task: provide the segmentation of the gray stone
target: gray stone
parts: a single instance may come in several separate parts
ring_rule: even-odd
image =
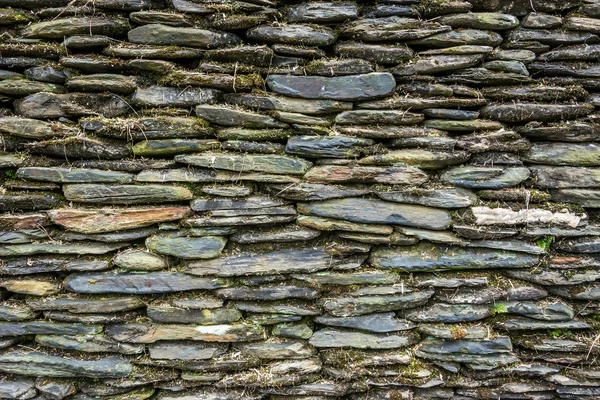
[[[155,271],[167,268],[168,265],[166,260],[162,257],[142,250],[135,250],[133,251],[129,251],[118,254],[113,260],[113,264],[124,269],[142,271]]]
[[[83,361],[66,358],[51,356],[37,352],[24,353],[18,352],[11,352],[0,355],[0,368],[3,372],[29,376],[75,377],[104,378],[118,378],[127,376],[132,373],[132,366],[129,361],[117,358],[105,358],[92,361]]]
[[[416,341],[416,337],[408,335],[404,336],[391,334],[387,335],[380,335],[338,330],[326,328],[315,332],[309,340],[310,344],[318,348],[338,348],[379,349],[394,349],[406,347],[412,344]]]
[[[275,196],[290,200],[301,201],[310,201],[359,196],[370,193],[370,189],[361,189],[361,188],[311,183],[300,183],[292,185],[287,185],[283,184],[277,185],[266,185],[265,190]]]
[[[534,121],[552,121],[564,119],[574,119],[578,117],[585,116],[593,111],[593,107],[589,104],[574,104],[570,105],[554,104],[518,103],[510,105],[502,104],[498,104],[490,105],[481,110],[481,115],[484,117],[512,123]]]
[[[48,167],[23,167],[18,169],[16,174],[18,178],[45,182],[66,183],[129,183],[133,181],[133,175],[128,173],[113,171],[108,171],[89,169],[70,168]]]
[[[264,286],[256,289],[252,288],[231,288],[221,289],[217,291],[217,296],[224,299],[243,300],[281,300],[291,298],[313,299],[317,297],[319,293],[317,290],[293,286],[276,286],[268,287]]]
[[[0,323],[0,336],[19,336],[37,334],[62,335],[95,334],[101,332],[101,327],[94,325],[85,325],[77,323],[57,323],[42,321],[29,321],[27,322],[6,322]]]
[[[327,326],[339,327],[357,329],[378,333],[383,333],[413,329],[416,325],[410,322],[397,319],[396,318],[394,313],[382,313],[380,314],[373,314],[362,316],[338,318],[339,317],[320,316],[313,319],[316,323]]]
[[[561,189],[553,192],[552,195],[552,199],[553,201],[569,203],[573,204],[577,204],[587,208],[600,208],[600,193],[598,190],[576,189]]]
[[[144,204],[185,201],[192,199],[192,194],[187,188],[174,186],[158,185],[111,185],[89,184],[70,184],[63,186],[63,191],[66,198],[71,201],[85,203],[122,204]]]
[[[300,341],[296,342],[287,342],[275,343],[266,342],[253,344],[246,344],[241,347],[241,352],[250,356],[268,360],[289,359],[299,359],[308,358],[315,355],[315,349]]]
[[[323,305],[325,310],[332,315],[338,317],[354,317],[362,315],[408,309],[418,307],[424,305],[434,294],[434,290],[426,290],[424,291],[409,293],[404,295],[386,296],[368,296],[356,297],[338,298],[326,300]]]
[[[100,93],[92,95],[85,93],[74,93],[58,94],[46,92],[38,92],[25,97],[15,102],[15,109],[18,114],[28,118],[41,119],[51,119],[63,117],[75,117],[93,115],[101,113],[106,117],[116,117],[126,115],[132,111],[130,107],[119,95],[108,93]]]
[[[388,73],[369,73],[371,74],[336,77],[296,76],[286,75],[270,75],[266,81],[271,90],[277,93],[293,97],[297,97],[309,99],[324,99],[347,101],[367,100],[386,96],[392,93],[395,88],[395,81],[392,75]]]
[[[55,19],[31,24],[22,32],[23,37],[30,38],[57,39],[61,39],[66,36],[83,34],[94,35],[104,35],[114,37],[118,37],[124,35],[130,27],[127,19],[115,16],[109,17],[80,17],[59,19]]]
[[[167,325],[140,323],[133,323],[124,325],[112,325],[106,330],[106,334],[113,339],[120,342],[137,343],[154,343],[158,341],[173,341],[190,340],[208,342],[240,342],[260,340],[265,338],[265,332],[264,328],[258,325],[243,324],[225,325],[209,325],[205,326],[201,325]]]
[[[398,282],[398,276],[394,274],[374,272],[340,273],[326,271],[310,274],[295,274],[292,276],[294,279],[309,283],[311,285],[318,287],[325,285],[339,285],[343,286],[362,285],[377,285],[394,284]]]
[[[175,237],[167,235],[157,235],[146,239],[146,246],[152,251],[162,254],[169,255],[184,259],[208,259],[218,257],[227,243],[227,239],[219,236],[193,237]]]
[[[151,86],[147,88],[138,88],[132,96],[131,101],[133,105],[144,107],[182,107],[182,108],[195,106],[199,104],[214,103],[218,101],[222,96],[222,92],[218,90],[210,88],[202,88],[194,87],[182,89],[174,87]]]
[[[490,340],[473,341],[465,340],[448,340],[426,339],[416,352],[417,356],[436,362],[457,362],[495,367],[499,367],[516,362],[519,359],[512,354],[512,344],[509,338],[501,337],[496,339]]]
[[[311,163],[300,159],[277,155],[246,155],[224,154],[216,153],[212,155],[186,155],[176,156],[175,161],[206,168],[222,169],[239,172],[261,172],[277,174],[281,174],[302,175],[311,167]]]
[[[418,271],[422,272],[433,271],[440,271],[458,269],[518,268],[524,268],[531,267],[538,262],[538,257],[521,253],[508,251],[477,248],[462,248],[455,246],[434,245],[423,243],[409,247],[381,247],[372,251],[370,257],[370,263],[376,267],[401,271]]]
[[[401,76],[424,75],[428,75],[435,74],[446,71],[451,71],[475,66],[481,63],[485,57],[483,54],[474,54],[470,55],[433,55],[420,58],[398,68],[393,71],[394,75]]]
[[[270,229],[253,229],[234,234],[229,238],[232,242],[241,244],[260,243],[266,242],[270,243],[304,241],[313,239],[319,236],[320,232],[319,230],[309,229],[294,225],[290,225],[291,226],[278,227]]]
[[[67,311],[71,313],[110,313],[128,311],[138,309],[146,306],[139,298],[131,297],[120,297],[118,298],[104,298],[101,300],[86,299],[66,298],[48,299],[32,301],[28,301],[27,305],[35,311]]]
[[[408,311],[405,316],[408,320],[416,322],[449,323],[470,322],[484,319],[492,315],[492,310],[490,306],[484,305],[456,304],[448,304],[438,303],[421,309]]]
[[[228,126],[238,126],[250,128],[285,128],[289,125],[278,121],[271,117],[259,114],[220,106],[201,105],[196,107],[195,111],[197,116],[217,125]]]
[[[449,25],[453,28],[466,28],[479,29],[502,30],[516,28],[519,24],[519,20],[514,16],[509,14],[491,13],[467,13],[463,14],[455,14],[442,16],[438,21],[442,24]]]
[[[31,310],[27,308],[23,308],[7,306],[0,306],[0,321],[7,321],[11,322],[20,321],[30,320],[34,318],[35,314]]]
[[[366,146],[372,146],[375,142],[369,139],[355,138],[344,136],[339,136],[326,136],[322,137],[316,136],[293,136],[289,138],[285,149],[286,153],[294,154],[309,158],[319,158],[323,157],[340,158],[351,158],[359,156]]]
[[[302,203],[297,205],[299,213],[363,223],[395,224],[437,230],[442,230],[448,227],[450,222],[448,211],[420,206],[400,204],[376,200],[353,198],[337,199],[314,203]]]
[[[449,170],[442,174],[441,180],[459,186],[472,189],[500,189],[512,187],[517,185],[524,181],[529,177],[530,173],[529,169],[525,168],[480,167],[474,166],[469,166],[465,167],[460,167]]]
[[[219,288],[225,286],[224,282],[218,279],[204,278],[200,278],[180,273],[158,272],[153,272],[144,274],[126,273],[86,274],[77,274],[71,275],[65,280],[64,285],[67,290],[78,293],[119,293],[142,294],[165,293],[193,290],[206,290]]]
[[[472,192],[465,189],[458,188],[454,189],[419,189],[396,191],[379,191],[374,193],[383,200],[391,201],[400,203],[417,204],[431,207],[448,208],[461,208],[470,206],[477,201],[477,196]]]
[[[200,152],[217,148],[220,146],[220,142],[216,140],[188,139],[165,139],[163,140],[149,140],[136,143],[132,148],[134,155],[145,157],[158,157],[162,158],[178,154]]]
[[[336,43],[335,49],[335,53],[343,57],[361,59],[367,60],[378,64],[387,65],[395,65],[408,60],[413,56],[413,52],[408,46],[404,47],[393,45],[370,44],[358,42],[345,41]]]
[[[313,115],[326,114],[334,112],[346,111],[352,109],[352,103],[332,100],[311,100],[292,98],[268,96],[259,96],[248,94],[226,94],[225,97],[226,102],[243,106],[255,109],[266,110],[275,110],[287,112],[297,112]]]
[[[557,165],[562,165],[575,167],[582,166],[600,166],[600,149],[596,144],[588,143],[535,143],[528,152],[524,155],[524,161],[538,164]]]
[[[491,46],[495,47],[501,44],[503,40],[502,36],[495,32],[482,30],[468,29],[452,30],[444,29],[450,31],[428,36],[421,39],[411,41],[410,44],[421,45],[432,47],[445,47],[465,45]]]
[[[370,156],[360,159],[359,164],[392,165],[407,165],[417,167],[423,169],[440,169],[450,165],[461,164],[469,159],[470,154],[463,151],[457,151],[447,152],[434,150],[420,149],[403,149],[388,152],[383,154]]]
[[[191,47],[197,47],[206,49],[236,45],[240,43],[240,38],[232,33],[216,32],[196,28],[178,27],[174,27],[157,24],[141,25],[133,29],[128,32],[128,38],[131,43],[158,45],[177,45]]]
[[[420,185],[426,182],[429,178],[424,172],[417,168],[413,167],[386,167],[331,165],[315,166],[307,172],[303,177],[310,182],[337,183],[369,183],[394,184],[403,184]]]
[[[225,277],[232,276],[255,275],[260,275],[278,273],[312,272],[322,270],[329,268],[331,260],[331,256],[322,249],[318,248],[314,249],[309,248],[305,249],[298,249],[280,250],[262,254],[258,253],[244,253],[239,255],[219,258],[214,260],[199,262],[192,262],[187,265],[186,272],[196,275],[213,275]]]
[[[143,352],[143,346],[119,343],[110,339],[104,335],[99,334],[93,335],[78,335],[74,336],[58,335],[50,335],[38,334],[35,338],[35,342],[43,346],[61,349],[78,351],[88,353],[109,353],[132,354],[138,354]]]
[[[201,198],[195,199],[191,202],[191,206],[192,210],[200,212],[218,210],[250,209],[256,209],[280,206],[288,204],[286,201],[264,196],[253,196],[242,199],[227,199],[217,198],[205,199]]]
[[[372,124],[393,125],[416,125],[423,121],[424,118],[422,114],[411,113],[407,111],[385,110],[355,110],[351,111],[348,111],[338,114],[335,119],[335,123],[342,125],[368,125]]]
[[[91,92],[98,92],[107,91],[126,95],[134,92],[137,86],[134,78],[129,76],[114,74],[92,74],[86,75],[76,76],[69,78],[65,86],[70,90],[74,91]]]
[[[518,331],[523,330],[527,331],[534,330],[559,330],[582,329],[589,329],[590,325],[584,322],[575,320],[569,321],[557,321],[559,322],[542,321],[522,318],[520,319],[514,319],[498,322],[497,326],[508,331]]]
[[[342,22],[349,19],[354,19],[358,18],[358,10],[355,4],[350,2],[340,3],[331,2],[329,3],[309,3],[301,4],[290,7],[287,11],[287,20],[294,23],[296,22],[321,23]]]
[[[241,313],[237,309],[227,308],[201,309],[190,309],[171,307],[148,306],[147,311],[147,316],[153,321],[163,323],[213,325],[217,325],[231,323],[238,321],[241,317]]]
[[[274,43],[291,44],[309,46],[327,46],[333,44],[337,38],[337,34],[329,28],[318,26],[312,26],[296,24],[289,24],[276,26],[270,25],[264,25],[253,28],[247,31],[246,35],[248,39],[270,43]]]
[[[149,344],[148,347],[150,358],[160,360],[182,360],[186,361],[201,360],[207,360],[218,357],[224,354],[228,348],[227,344],[192,342],[168,342],[166,341]]]
[[[42,243],[34,244],[0,245],[0,256],[26,256],[42,254],[78,255],[99,255],[108,253],[129,245],[129,243],[105,244],[86,243],[84,244],[74,244]]]
[[[406,18],[395,16],[381,18],[366,18],[351,22],[340,28],[340,37],[369,42],[394,41],[402,41],[427,37],[440,32],[448,31],[452,28],[440,24],[436,22]]]

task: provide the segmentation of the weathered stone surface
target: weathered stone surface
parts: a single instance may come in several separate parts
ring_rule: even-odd
[[[216,102],[221,98],[222,92],[216,89],[208,88],[199,88],[195,87],[185,89],[185,90],[174,87],[151,86],[147,88],[138,88],[132,96],[131,103],[137,106],[146,107],[191,107],[199,104],[212,103]]]
[[[535,143],[529,151],[525,156],[523,160],[534,163],[553,165],[580,166],[596,166],[600,165],[600,150],[597,145],[593,144],[561,143]]]
[[[147,226],[157,223],[179,220],[191,212],[190,207],[161,207],[163,208],[143,209],[111,210],[109,209],[92,210],[82,209],[79,210],[61,209],[50,211],[48,213],[53,222],[70,230],[82,233],[95,233],[110,232]]]
[[[393,349],[406,347],[415,342],[414,336],[386,335],[380,335],[338,330],[326,328],[314,333],[309,342],[313,346],[320,348],[324,347],[329,348],[343,347],[365,349]]]
[[[420,357],[434,361],[441,362],[455,362],[470,363],[495,367],[506,365],[518,361],[518,358],[512,354],[512,344],[510,338],[504,337],[500,337],[496,339],[476,341],[460,340],[449,340],[427,339],[415,353]]]
[[[465,189],[458,188],[456,189],[420,189],[397,191],[382,191],[374,193],[381,199],[401,203],[414,204],[418,204],[431,207],[448,208],[461,208],[470,206],[477,200],[477,196],[472,192]]]
[[[363,59],[380,64],[387,65],[395,65],[408,60],[413,54],[412,50],[407,47],[402,47],[391,45],[370,44],[358,42],[346,41],[342,42],[338,42],[335,47],[335,53],[343,57]]]
[[[285,128],[289,125],[278,121],[271,117],[265,115],[219,106],[202,105],[195,107],[196,115],[214,124],[225,126],[238,126],[250,128]]]
[[[146,324],[142,323],[119,325],[113,325],[107,329],[106,334],[113,339],[121,342],[138,343],[154,343],[158,341],[193,340],[208,342],[240,342],[260,340],[265,338],[265,332],[263,327],[249,324],[194,326]]]
[[[188,263],[185,271],[191,274],[203,276],[210,275],[225,277],[231,276],[258,275],[280,273],[313,272],[329,268],[331,256],[322,249],[312,249],[298,249],[280,250],[262,254],[258,253],[246,253],[235,256],[223,257],[213,260],[195,263],[195,262]]]
[[[118,254],[113,260],[113,265],[130,270],[149,271],[155,271],[167,268],[168,264],[164,258],[149,252],[139,250],[135,250]]]
[[[294,98],[267,96],[260,96],[248,94],[226,94],[225,97],[226,102],[239,105],[262,110],[275,110],[287,112],[299,112],[312,115],[326,114],[334,112],[352,110],[352,103],[332,100],[311,100]]]
[[[133,181],[133,175],[128,173],[113,171],[108,171],[89,169],[48,167],[22,167],[17,170],[17,177],[24,179],[47,182],[64,183],[128,183]]]
[[[35,315],[32,311],[27,308],[21,308],[6,306],[0,306],[0,321],[7,321],[12,322],[17,321],[21,321],[33,319]]]
[[[35,338],[36,343],[46,346],[55,348],[80,351],[88,353],[109,353],[132,354],[138,354],[143,352],[143,346],[139,346],[120,343],[114,341],[101,334],[95,335],[78,335],[74,336],[56,335],[48,335],[38,334]]]
[[[454,28],[465,28],[479,29],[502,30],[516,28],[519,24],[519,20],[511,14],[489,13],[467,13],[465,14],[455,14],[442,16],[439,20],[439,23],[452,26]]]
[[[0,382],[0,391],[5,397],[15,399],[29,399],[35,397],[37,392],[34,386],[34,382],[30,380],[16,380],[12,381],[8,380],[4,380]]]
[[[133,152],[136,156],[157,157],[164,157],[178,154],[199,152],[207,150],[211,150],[219,147],[220,143],[216,140],[188,139],[167,139],[163,140],[153,140],[136,143],[132,148]]]
[[[446,152],[440,151],[434,151],[422,149],[401,149],[403,150],[391,151],[384,154],[365,157],[358,162],[362,164],[389,165],[407,165],[421,168],[422,169],[439,169],[451,165],[460,164],[466,161],[470,157],[469,153],[461,151]]]
[[[410,322],[396,319],[394,313],[380,313],[378,314],[372,314],[363,316],[339,318],[339,317],[320,316],[313,319],[316,323],[328,326],[358,329],[378,333],[384,333],[397,331],[410,330],[416,326]]]
[[[309,169],[312,164],[310,162],[295,158],[276,155],[269,156],[265,155],[232,155],[216,153],[212,155],[192,155],[188,156],[184,155],[174,157],[176,161],[206,168],[222,169],[240,172],[261,172],[277,174],[284,174],[299,175],[303,174]]]
[[[126,204],[144,204],[153,203],[176,202],[192,199],[192,194],[187,188],[174,186],[152,185],[119,185],[71,184],[63,186],[63,191],[66,198],[71,201],[85,203]]]
[[[429,299],[433,296],[434,291],[424,291],[409,293],[404,295],[386,296],[364,296],[358,297],[338,298],[326,300],[323,306],[326,311],[332,315],[338,317],[352,317],[369,314],[401,310],[413,308],[426,304]]]
[[[128,361],[117,358],[106,358],[93,361],[83,361],[67,358],[51,356],[37,352],[23,353],[11,352],[0,355],[0,368],[3,372],[29,376],[75,377],[104,378],[117,378],[128,376],[132,371],[132,366]]]
[[[305,179],[312,182],[331,183],[371,183],[394,184],[412,184],[419,185],[426,182],[429,178],[424,172],[417,168],[413,167],[387,167],[323,165],[311,168],[304,176]]]
[[[147,315],[153,322],[168,323],[178,323],[208,325],[215,325],[231,323],[237,321],[241,318],[241,314],[238,310],[230,308],[199,309],[190,309],[171,307],[158,307],[150,306],[147,310]]]
[[[329,199],[360,196],[369,193],[369,189],[353,188],[328,184],[304,183],[299,183],[294,185],[269,185],[265,187],[267,191],[275,196],[290,200],[303,201],[325,200]]]
[[[351,22],[340,29],[340,36],[344,38],[349,38],[368,42],[389,41],[402,41],[412,39],[417,39],[430,36],[439,32],[449,31],[450,27],[442,25],[436,22],[422,21],[421,20],[393,16],[382,18],[367,18]]]
[[[190,290],[201,290],[214,289],[226,286],[224,281],[218,279],[204,278],[200,278],[180,273],[160,272],[152,272],[144,274],[124,273],[88,274],[77,274],[71,275],[65,280],[64,285],[67,290],[78,293],[118,293],[141,294],[166,293]]]
[[[502,104],[490,105],[481,110],[481,114],[485,117],[507,122],[548,121],[552,121],[564,119],[572,119],[586,115],[594,111],[590,104],[575,104],[571,105],[549,104],[523,103],[517,103],[512,105],[504,105]]]
[[[371,252],[370,263],[379,268],[390,269],[401,271],[440,271],[458,269],[518,268],[531,267],[537,263],[538,257],[515,252],[498,250],[493,251],[480,248],[462,248],[454,246],[445,246],[426,244],[424,243],[409,247],[402,247],[378,248]]]
[[[205,48],[205,49],[235,45],[240,43],[240,38],[231,33],[217,32],[194,28],[180,27],[174,27],[157,24],[151,24],[147,25],[143,25],[133,29],[128,32],[128,38],[131,43],[158,45],[177,45],[191,47]]]
[[[393,224],[420,227],[437,230],[445,229],[450,224],[450,217],[447,211],[443,210],[412,205],[403,205],[384,201],[354,198],[338,199],[315,203],[304,203],[298,204],[298,212],[304,214],[350,221],[360,223]]]
[[[230,240],[235,243],[245,244],[269,242],[269,243],[284,242],[305,241],[313,239],[319,236],[321,232],[319,230],[309,229],[294,225],[280,227],[264,230],[266,229],[247,230],[242,233],[238,233],[231,236]]]
[[[327,136],[323,137],[315,136],[293,136],[288,139],[285,152],[309,158],[319,158],[323,157],[340,158],[349,158],[359,156],[362,151],[365,147],[374,145],[374,141],[369,139],[355,138],[344,136]]]
[[[110,313],[134,310],[145,306],[143,302],[138,298],[132,297],[120,297],[118,298],[104,298],[100,300],[86,299],[63,298],[29,301],[26,303],[30,308],[36,311],[67,311],[73,313]]]
[[[460,167],[449,170],[442,175],[441,179],[446,182],[459,186],[472,189],[501,189],[516,186],[527,179],[530,174],[529,169],[525,168],[478,167],[474,166],[468,167]]]
[[[128,243],[106,244],[85,243],[83,244],[70,244],[40,243],[37,244],[0,245],[0,256],[26,256],[42,254],[79,255],[99,255],[108,253],[129,245]]]
[[[292,44],[310,46],[326,46],[331,44],[336,40],[337,36],[335,32],[329,28],[318,26],[312,26],[296,24],[290,24],[286,25],[275,26],[263,25],[250,29],[246,34],[249,39],[273,43]]]
[[[15,102],[15,108],[18,114],[28,118],[40,119],[44,119],[66,117],[75,117],[93,115],[100,113],[107,117],[116,117],[126,115],[131,112],[130,106],[119,96],[115,94],[105,93],[101,93],[90,96],[84,93],[74,93],[59,94],[44,92],[38,92],[25,97]]]
[[[128,21],[123,18],[113,16],[112,18],[98,17],[81,17],[58,19],[30,24],[23,32],[23,36],[29,38],[57,39],[61,39],[66,36],[82,34],[95,35],[103,35],[115,37],[119,37],[124,35],[130,27]]]
[[[157,235],[146,239],[146,246],[151,250],[161,254],[169,255],[184,259],[208,259],[218,257],[225,246],[227,239],[219,236],[193,237],[174,237],[167,235]]]
[[[395,82],[393,76],[388,73],[373,73],[369,74],[340,77],[320,77],[308,76],[308,77],[285,75],[270,75],[266,81],[271,90],[277,93],[288,96],[309,99],[350,101],[365,100],[386,96],[392,93],[395,87]]]
[[[422,309],[406,312],[406,318],[411,321],[418,322],[449,323],[468,322],[481,320],[492,315],[492,311],[490,307],[485,305],[455,304],[448,304],[438,303]]]
[[[586,216],[564,210],[553,212],[545,209],[533,208],[516,211],[504,208],[492,208],[491,207],[473,207],[471,210],[476,220],[476,225],[501,225],[540,224],[548,224],[565,227],[576,228],[585,221]]]

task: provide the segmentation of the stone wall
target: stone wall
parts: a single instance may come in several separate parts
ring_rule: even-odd
[[[600,399],[600,225],[597,210],[600,206],[600,83],[600,4],[599,0],[399,0],[318,2],[289,0],[0,0],[0,131],[3,145],[0,155],[0,399],[225,400]]]

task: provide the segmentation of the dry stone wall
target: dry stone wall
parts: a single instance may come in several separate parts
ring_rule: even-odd
[[[0,0],[0,184],[0,399],[223,400],[600,399],[600,214],[600,112],[600,2],[596,0],[399,0],[314,2],[293,0]]]

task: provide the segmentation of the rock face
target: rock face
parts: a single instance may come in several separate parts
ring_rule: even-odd
[[[599,339],[600,303],[600,2],[596,0],[0,0],[0,350],[0,398],[26,400],[229,400],[600,399]]]

